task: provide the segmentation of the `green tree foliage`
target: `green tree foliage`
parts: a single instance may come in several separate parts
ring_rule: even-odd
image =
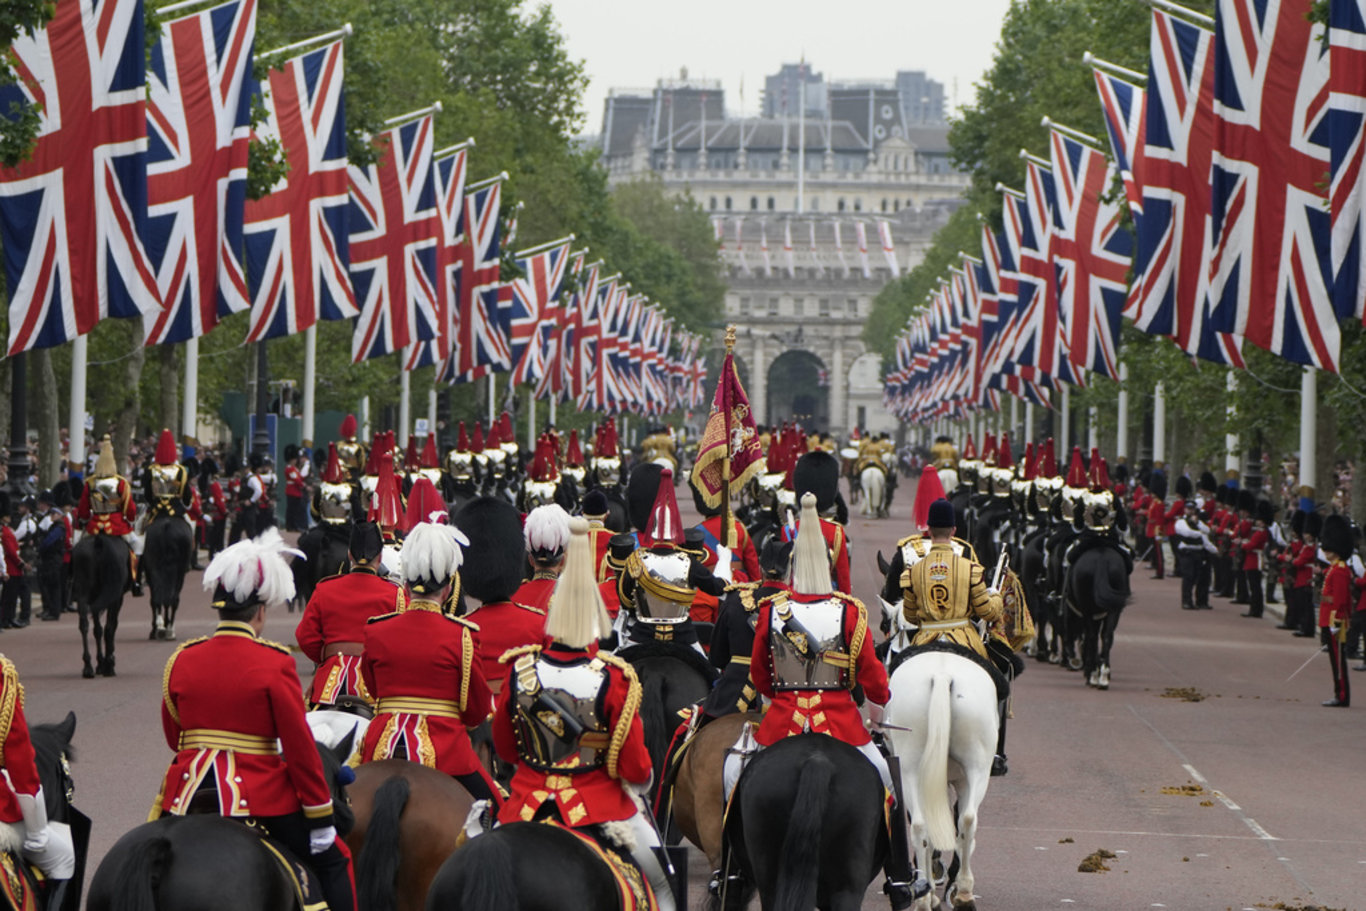
[[[55,14],[55,0],[5,0],[0,5],[0,89],[16,84],[18,76],[11,64],[10,53],[13,42],[26,31],[42,28]],[[39,125],[39,111],[30,106],[11,102],[8,110],[0,110],[0,167],[14,167],[29,158]]]

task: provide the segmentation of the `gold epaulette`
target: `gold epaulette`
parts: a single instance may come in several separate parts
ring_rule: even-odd
[[[258,637],[254,641],[259,644],[276,650],[287,655],[291,655],[291,650],[289,646],[279,642]]]
[[[209,640],[212,636],[201,636],[187,641],[178,646],[166,662],[163,673],[162,690],[164,704],[172,718],[178,726],[180,722],[177,709],[170,698],[169,689],[169,680],[175,663],[182,652],[189,648]]]
[[[737,582],[733,583],[730,583],[725,586],[724,591],[728,592],[746,589],[752,590],[758,587],[760,583],[754,582]]]
[[[546,616],[546,610],[517,602],[508,602],[513,604],[517,607],[537,614],[542,616]]]
[[[8,658],[0,656],[0,674],[3,678],[3,692],[0,692],[0,768],[4,765],[4,744],[8,739],[16,706],[22,709],[24,696],[23,689],[18,679],[17,669]]]
[[[480,628],[478,624],[472,621],[462,617],[447,613],[443,611],[440,615],[447,619],[469,629],[473,632],[479,632]]]
[[[599,652],[596,656],[606,663],[615,667],[622,671],[630,682],[638,685],[638,677],[634,667],[624,660],[613,654]]]
[[[897,541],[896,546],[898,550],[916,540],[924,541],[925,539],[923,535],[916,534],[908,536]]]
[[[401,615],[404,611],[399,610],[374,616],[367,620],[367,624],[371,624],[396,617]]]
[[[542,649],[542,645],[528,645],[518,646],[508,650],[501,655],[498,660],[500,664],[506,664],[511,662],[524,655],[537,655]]]
[[[789,600],[790,592],[783,590],[764,597],[757,602],[756,606],[761,607],[765,605],[779,605],[785,603]]]

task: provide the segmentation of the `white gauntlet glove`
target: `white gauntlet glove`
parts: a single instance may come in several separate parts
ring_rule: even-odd
[[[70,879],[75,873],[75,856],[69,827],[64,824],[49,824],[43,794],[41,787],[35,795],[17,795],[24,821],[25,837],[21,848],[26,859],[42,870],[45,875],[54,880]]]
[[[317,855],[322,853],[332,846],[337,836],[335,826],[328,826],[310,830],[309,840],[310,854]]]

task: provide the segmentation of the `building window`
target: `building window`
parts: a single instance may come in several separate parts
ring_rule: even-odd
[[[837,211],[841,212],[845,211],[846,205],[844,198],[839,198],[837,202]]]
[[[900,200],[893,200],[893,211],[896,212],[900,210]]]
[[[776,206],[774,197],[771,196],[767,198],[767,207],[768,211],[774,211]]]
[[[729,212],[732,208],[732,199],[730,196],[726,196],[724,201],[725,209]]]
[[[861,198],[856,198],[853,203],[853,208],[856,213],[862,211],[861,206]]]
[[[750,209],[753,211],[757,211],[759,208],[759,201],[757,196],[752,196],[750,202]]]
[[[805,303],[804,298],[795,298],[793,302],[793,315],[798,317],[805,316]]]
[[[713,196],[709,200],[710,209],[714,211],[717,209],[718,203],[717,197]]]
[[[750,311],[750,298],[746,297],[739,297],[739,312],[743,315],[748,315]]]
[[[849,316],[855,317],[859,316],[858,300],[854,298],[848,298],[846,302]]]
[[[823,298],[818,300],[818,315],[821,317],[829,317],[831,314],[831,310],[830,299]]]
[[[779,316],[779,298],[775,297],[771,297],[768,301],[768,316]]]
[[[819,196],[812,196],[810,204],[810,211],[819,211],[820,208],[819,203]]]
[[[888,210],[888,202],[886,198],[881,199],[881,211],[885,214]]]

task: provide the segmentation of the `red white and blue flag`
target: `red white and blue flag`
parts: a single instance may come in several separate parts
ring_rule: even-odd
[[[1043,382],[1047,378],[1076,383],[1081,379],[1068,360],[1059,308],[1057,267],[1052,254],[1055,212],[1057,205],[1054,176],[1048,168],[1032,160],[1026,163],[1025,203],[1021,210],[1019,308],[1016,318],[1019,322],[1019,333],[1013,355],[1018,375],[1025,379]]]
[[[460,246],[455,319],[456,382],[470,381],[491,372],[511,370],[509,344],[499,318],[498,304],[502,225],[500,212],[501,200],[501,176],[465,188],[465,240]]]
[[[1135,220],[1142,214],[1142,188],[1137,175],[1141,175],[1146,104],[1145,92],[1142,88],[1099,68],[1094,68],[1094,75],[1114,162],[1124,186],[1126,199]]]
[[[242,255],[244,209],[250,123],[250,97],[257,87],[251,75],[257,0],[233,0],[202,12],[163,23],[160,42],[152,49],[147,123],[149,136],[147,249],[155,265],[163,308],[145,321],[147,344],[179,342],[206,334],[223,317],[247,309],[250,304]]]
[[[433,162],[433,117],[428,114],[382,133],[376,143],[382,150],[378,162],[363,168],[352,165],[348,170],[351,198],[349,220],[352,281],[361,310],[352,338],[352,360],[357,362],[397,352],[414,343],[438,337],[437,249],[443,226],[437,209]]]
[[[440,227],[436,257],[437,312],[437,333],[433,339],[410,344],[407,360],[407,370],[428,366],[437,366],[437,378],[449,382],[453,371],[454,315],[459,249],[463,239],[463,202],[470,143],[466,142],[441,152],[434,160],[434,176]]]
[[[349,272],[347,157],[343,84],[343,43],[338,41],[291,59],[270,73],[263,101],[268,115],[257,131],[261,138],[277,140],[289,170],[266,197],[246,202],[244,234],[248,280],[253,302],[247,342],[302,333],[321,320],[351,319],[359,314]]]
[[[18,82],[0,87],[0,117],[19,105],[40,108],[39,132],[30,159],[16,168],[0,168],[0,244],[4,248],[9,305],[8,353],[55,346],[85,334],[105,317],[139,318],[161,309],[155,273],[145,250],[147,125],[143,4],[140,0],[60,0],[47,27],[18,36],[10,49],[10,62]]]
[[[1211,167],[1212,258],[1210,267],[1211,323],[1214,330],[1236,334],[1256,345],[1295,362],[1336,372],[1340,343],[1339,318],[1350,316],[1355,308],[1349,300],[1339,311],[1332,300],[1331,229],[1324,178],[1330,167],[1328,128],[1328,54],[1323,45],[1323,28],[1308,21],[1306,4],[1281,0],[1220,0],[1217,8],[1213,57],[1214,150]]]
[[[502,316],[509,343],[513,367],[511,381],[515,384],[537,382],[547,375],[547,360],[552,338],[558,331],[559,315],[559,301],[569,260],[569,248],[572,238],[566,238],[541,249],[519,252],[516,256],[523,276],[513,279],[509,304]]]
[[[1349,301],[1354,315],[1361,316],[1366,305],[1366,270],[1363,266],[1363,244],[1366,240],[1366,207],[1363,202],[1366,156],[1366,0],[1329,0],[1329,49],[1330,65],[1329,136],[1331,155],[1330,211],[1332,222],[1331,252],[1334,278],[1333,299],[1338,313],[1346,312]]]
[[[581,250],[569,254],[566,276],[576,290],[566,298],[561,288],[560,299],[553,309],[554,324],[546,327],[543,336],[545,369],[534,390],[536,399],[551,398],[557,401],[564,401],[571,373],[577,326],[581,323],[581,288],[587,251]]]

